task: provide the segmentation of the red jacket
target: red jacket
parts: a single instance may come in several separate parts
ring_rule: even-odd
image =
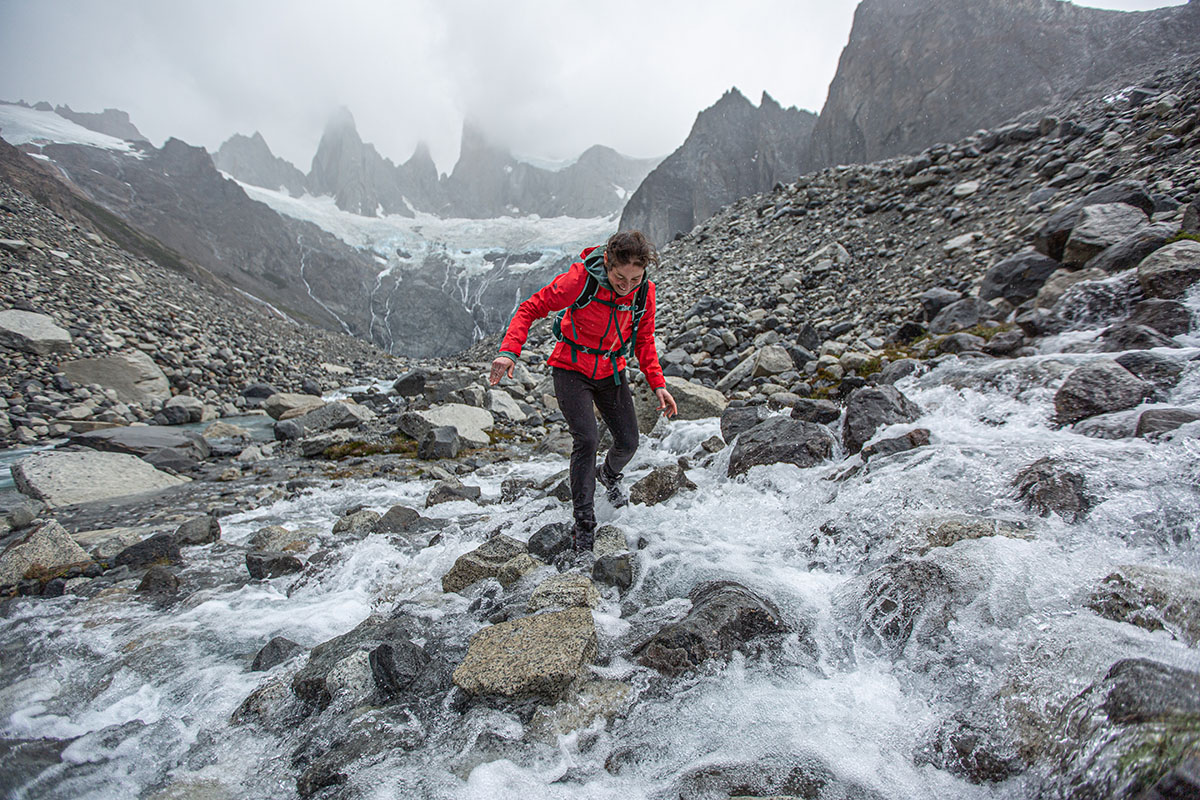
[[[501,347],[502,354],[518,359],[532,323],[541,318],[569,307],[578,299],[586,284],[588,274],[582,259],[521,304],[511,321]],[[612,351],[621,348],[621,341],[628,341],[632,333],[633,311],[621,311],[599,302],[591,302],[582,308],[567,310],[562,326],[569,338],[584,346]],[[657,356],[654,340],[655,318],[655,284],[649,281],[645,310],[641,317],[635,345],[635,353],[639,366],[653,390],[665,386],[665,380]],[[559,341],[555,347],[547,363],[554,366],[577,371],[596,379],[610,378],[613,374],[612,363],[608,358],[574,350],[568,343]],[[620,297],[602,285],[596,292],[597,299],[633,306],[636,290]],[[617,359],[617,370],[626,368],[625,358]],[[584,260],[595,248],[587,248],[580,255]]]

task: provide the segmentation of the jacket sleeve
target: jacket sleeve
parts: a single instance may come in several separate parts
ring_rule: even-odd
[[[635,349],[639,367],[646,377],[651,388],[655,390],[666,386],[662,368],[659,363],[654,338],[655,325],[656,293],[655,285],[651,281],[647,294],[645,310],[639,324]]]
[[[566,272],[555,277],[553,281],[535,293],[527,300],[520,304],[508,328],[500,349],[501,355],[508,355],[515,359],[519,357],[532,324],[547,315],[566,308],[577,300],[586,283],[586,270],[582,262],[577,262]]]

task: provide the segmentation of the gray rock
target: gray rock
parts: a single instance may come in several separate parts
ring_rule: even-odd
[[[285,527],[276,525],[262,527],[252,535],[249,543],[251,550],[262,551],[284,551],[298,548],[305,549],[308,544],[304,536]]]
[[[666,387],[676,402],[679,413],[671,419],[686,420],[696,420],[720,416],[728,404],[723,394],[716,390],[677,376],[666,376]],[[649,433],[662,414],[658,409],[658,399],[645,382],[639,381],[634,392],[635,405],[639,423],[639,430],[643,433]]]
[[[1015,328],[1010,330],[1002,331],[991,337],[982,348],[982,352],[995,356],[1009,355],[1024,345],[1026,341],[1024,334],[1020,329]]]
[[[1037,250],[1061,262],[1067,241],[1079,218],[1081,210],[1087,206],[1114,203],[1122,203],[1136,207],[1148,214],[1153,213],[1154,204],[1144,186],[1136,181],[1120,181],[1100,188],[1071,203],[1053,214],[1035,234],[1034,245]]]
[[[273,419],[280,420],[289,419],[306,414],[324,405],[325,401],[316,395],[297,393],[278,393],[267,397],[262,407]]]
[[[562,611],[548,612],[484,628],[472,637],[464,660],[453,673],[453,683],[469,695],[497,696],[515,699],[537,698],[555,700],[581,675],[597,655],[597,637],[591,613],[587,608],[571,608]]]
[[[398,394],[404,397],[414,397],[423,394],[426,384],[431,374],[426,370],[418,368],[405,373],[396,379],[392,388]]]
[[[552,576],[538,585],[530,596],[526,610],[532,614],[550,608],[594,608],[599,605],[600,595],[592,581],[586,576],[576,572],[570,572]]]
[[[138,594],[157,595],[173,595],[179,591],[181,580],[169,568],[159,565],[154,565],[147,570],[135,590]]]
[[[1104,330],[1098,339],[1102,344],[1101,350],[1105,352],[1122,352],[1132,350],[1146,350],[1158,347],[1175,347],[1174,341],[1151,327],[1129,323],[1120,323]]]
[[[498,389],[489,389],[486,394],[485,408],[494,415],[516,422],[523,421],[528,417],[508,392]]]
[[[52,520],[24,535],[0,553],[0,585],[16,584],[30,572],[44,574],[53,572],[67,566],[91,562],[91,557],[78,545],[58,522]]]
[[[596,529],[592,551],[597,559],[605,555],[622,553],[630,549],[626,535],[619,527],[612,525],[601,525]]]
[[[1165,245],[1167,240],[1175,233],[1175,227],[1168,223],[1155,223],[1142,226],[1130,235],[1109,247],[1088,262],[1088,267],[1113,274],[1134,268],[1151,253]]]
[[[353,440],[353,435],[349,430],[339,429],[318,434],[314,436],[304,436],[299,443],[301,455],[306,458],[313,458],[325,454],[330,448],[345,444]],[[301,417],[277,423],[277,426],[294,424],[299,426],[303,429],[305,418]]]
[[[185,483],[186,479],[175,477],[162,472],[135,456],[117,453],[88,451],[84,452],[36,452],[13,464],[11,468],[14,481],[20,492],[43,501],[52,508],[99,500],[104,500],[174,487]]]
[[[218,518],[213,515],[204,515],[189,520],[180,525],[174,533],[175,541],[182,546],[189,546],[210,544],[220,540],[221,528]]]
[[[963,332],[948,335],[938,343],[938,352],[956,354],[966,352],[981,352],[988,342],[981,337]]]
[[[888,364],[879,374],[879,383],[889,385],[891,385],[902,378],[912,374],[920,368],[920,362],[915,359],[909,358],[903,358]]]
[[[303,569],[303,564],[297,557],[289,553],[274,551],[251,551],[246,554],[245,563],[251,578],[258,580],[267,579],[298,572]]]
[[[1125,565],[1108,575],[1091,594],[1086,605],[1102,616],[1120,622],[1124,622],[1153,631],[1163,629],[1192,648],[1200,643],[1200,576],[1176,569],[1143,565]]]
[[[1158,408],[1145,410],[1138,418],[1134,434],[1139,437],[1155,436],[1175,430],[1184,425],[1200,420],[1200,412],[1181,408]]]
[[[91,555],[92,559],[99,562],[112,562],[121,551],[153,535],[153,528],[145,527],[118,527],[80,532],[72,535],[74,541]]]
[[[163,411],[167,412],[168,410],[177,411],[185,415],[178,421],[173,420],[168,424],[183,424],[201,422],[204,415],[205,409],[203,401],[197,398],[181,394],[170,398],[164,405]]]
[[[928,446],[930,442],[930,429],[919,428],[903,435],[877,441],[862,448],[861,454],[864,459],[870,459],[877,456],[885,456],[914,449],[918,447]]]
[[[1200,241],[1182,240],[1165,246],[1155,251],[1139,264],[1137,270],[1138,280],[1146,297],[1151,298],[1176,299],[1184,295],[1187,289],[1200,280]]]
[[[363,509],[353,513],[343,516],[336,521],[332,529],[332,533],[355,532],[369,530],[381,517],[380,513],[367,509]]]
[[[1142,209],[1121,203],[1093,204],[1082,208],[1064,247],[1062,262],[1065,266],[1078,268],[1109,247],[1129,237],[1148,222],[1147,214]]]
[[[1014,305],[1018,305],[1036,296],[1038,292],[1049,276],[1062,267],[1060,263],[1034,250],[1027,250],[1003,260],[992,267],[985,275],[979,290],[979,298],[986,301],[1002,297]]]
[[[937,334],[945,334],[958,331],[976,326],[982,321],[991,319],[996,316],[995,309],[981,299],[975,298],[966,298],[949,305],[940,311],[930,324],[930,332]]]
[[[1188,333],[1191,327],[1191,316],[1187,306],[1175,300],[1157,299],[1149,299],[1137,303],[1127,321],[1132,324],[1143,325],[1153,328],[1165,336],[1172,337]]]
[[[556,555],[567,550],[572,545],[571,532],[571,525],[567,523],[551,523],[542,527],[529,538],[528,545],[528,551],[533,555],[547,562],[552,561]]]
[[[400,649],[402,656],[407,649],[402,643],[410,641],[409,630],[403,618],[391,619],[373,615],[348,632],[320,644],[310,651],[308,661],[292,679],[292,692],[305,704],[320,709],[327,707],[346,681],[339,674],[350,659],[359,659],[369,686],[373,690],[378,680],[369,655],[384,644]],[[418,677],[406,684],[411,690],[422,678]],[[385,676],[384,683],[391,683]]]
[[[456,480],[437,482],[427,495],[425,506],[428,508],[434,505],[461,500],[476,502],[481,496],[481,488],[477,486],[467,486]]]
[[[1095,502],[1086,491],[1083,474],[1063,469],[1055,459],[1046,456],[1021,470],[1015,477],[1012,483],[1016,490],[1017,497],[1031,510],[1043,516],[1053,512],[1069,522],[1076,522],[1082,519]]]
[[[493,415],[484,409],[456,403],[447,403],[422,411],[412,411],[403,415],[400,425],[401,431],[420,441],[428,429],[438,427],[453,426],[464,443],[472,447],[481,447],[491,443],[487,430],[495,425]]]
[[[821,399],[802,399],[792,407],[790,414],[791,418],[807,422],[829,425],[835,422],[841,417],[841,409],[833,402]]]
[[[862,387],[853,391],[847,401],[846,415],[843,425],[843,444],[848,454],[858,453],[864,444],[872,437],[877,429],[885,425],[915,421],[920,415],[920,408],[891,385],[872,387]]]
[[[655,505],[669,499],[684,488],[695,490],[697,486],[686,475],[683,469],[676,464],[656,468],[649,474],[638,481],[631,487],[629,497],[631,502],[636,504]]]
[[[633,553],[625,552],[598,556],[593,564],[591,573],[592,579],[595,583],[617,587],[622,592],[633,585]]]
[[[342,401],[330,402],[296,417],[296,421],[301,424],[306,434],[318,433],[330,430],[355,428],[374,419],[375,415],[369,408],[350,401]]]
[[[455,427],[451,426],[436,426],[426,430],[419,439],[418,450],[418,457],[424,460],[453,459],[458,456],[462,446],[462,442]]]
[[[1078,367],[1069,374],[1055,396],[1056,418],[1060,424],[1069,424],[1090,416],[1134,407],[1151,394],[1154,387],[1135,376],[1115,361],[1101,360]]]
[[[71,443],[102,451],[131,454],[143,458],[158,451],[166,449],[179,451],[183,455],[202,461],[211,455],[211,446],[203,436],[191,431],[172,430],[159,426],[128,426],[87,432],[71,436]]]
[[[180,547],[171,534],[159,533],[126,548],[119,553],[114,560],[116,566],[127,566],[133,569],[143,568],[156,564],[179,564],[181,558]]]
[[[778,463],[790,463],[802,468],[811,467],[831,457],[835,441],[833,437],[824,426],[776,415],[741,434],[735,442],[726,473],[731,477],[745,473],[753,466]]]
[[[634,650],[633,655],[640,664],[669,675],[677,675],[692,669],[711,658],[725,658],[736,650],[742,650],[749,642],[760,637],[787,632],[788,628],[774,604],[744,586],[726,581],[699,584],[689,595],[693,607],[683,620],[665,626]]]
[[[528,553],[524,552],[513,557],[503,564],[497,572],[496,577],[501,586],[508,587],[515,583],[525,575],[544,565]]]
[[[721,414],[720,427],[721,435],[726,443],[732,442],[739,434],[754,427],[772,416],[767,408],[760,406],[729,407]]]
[[[388,698],[392,698],[405,694],[428,671],[432,660],[423,648],[406,639],[398,639],[393,641],[382,643],[370,651],[369,660],[372,675],[381,695]]]
[[[484,578],[495,577],[506,561],[527,550],[525,544],[502,534],[496,534],[476,549],[464,554],[457,559],[451,569],[442,579],[442,588],[444,592],[457,592]]]
[[[926,291],[918,297],[926,320],[932,320],[946,307],[963,299],[962,293],[938,287]]]
[[[718,392],[725,393],[735,388],[743,381],[751,378],[778,375],[794,369],[794,364],[788,351],[779,345],[769,345],[753,351],[717,383],[716,388]]]
[[[1180,360],[1159,354],[1141,351],[1134,351],[1117,356],[1116,362],[1138,378],[1151,384],[1156,392],[1165,394],[1179,382],[1184,370],[1184,365]]]
[[[287,662],[304,651],[304,647],[293,641],[281,636],[276,636],[260,649],[252,662],[251,671],[267,671],[280,664]]]
[[[60,366],[64,375],[75,384],[98,384],[104,388],[115,391],[120,401],[127,403],[136,403],[148,407],[155,401],[166,401],[171,398],[170,385],[165,375],[150,356],[140,351],[132,351],[109,357],[86,359],[63,362]]]
[[[58,326],[51,317],[33,312],[11,309],[0,311],[0,346],[44,356],[64,353],[70,350],[72,342],[69,332]]]

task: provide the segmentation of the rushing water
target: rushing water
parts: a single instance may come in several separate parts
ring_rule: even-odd
[[[1006,362],[951,360],[899,386],[925,413],[916,424],[932,430],[932,445],[875,462],[853,478],[829,480],[847,468],[840,460],[805,470],[789,465],[760,466],[738,480],[725,477],[728,449],[706,463],[698,444],[719,431],[716,420],[668,423],[665,434],[646,438],[627,474],[631,481],[686,454],[697,489],[654,507],[600,508],[601,516],[644,542],[636,584],[623,598],[609,588],[595,614],[602,656],[596,675],[629,683],[635,699],[623,714],[541,743],[526,734],[520,717],[500,710],[444,711],[452,735],[419,730],[420,746],[378,754],[349,769],[349,787],[363,797],[639,798],[669,794],[682,774],[709,765],[813,758],[841,779],[895,798],[1028,796],[1036,774],[978,786],[913,757],[944,721],[1001,695],[1043,717],[1099,678],[1116,659],[1137,656],[1200,670],[1197,652],[1165,634],[1102,619],[1084,605],[1093,587],[1120,564],[1141,563],[1200,572],[1200,422],[1161,441],[1089,438],[1051,425],[1054,390],[1066,369],[1095,355],[1038,355]],[[344,542],[328,533],[341,510],[360,503],[382,512],[397,502],[421,508],[432,481],[369,480],[340,483],[222,520],[224,545],[186,549],[182,585],[208,586],[165,609],[123,590],[97,596],[11,601],[0,621],[0,735],[12,739],[64,739],[61,761],[5,792],[15,798],[206,797],[295,797],[291,755],[301,743],[289,732],[230,725],[230,714],[263,682],[296,666],[249,672],[253,654],[274,635],[312,647],[402,603],[468,637],[482,624],[466,612],[469,599],[440,591],[440,580],[456,559],[497,528],[520,540],[570,512],[555,500],[500,502],[500,484],[508,476],[547,478],[566,466],[560,458],[496,464],[465,478],[483,490],[483,507],[461,500],[422,512],[455,520],[437,544],[414,552],[379,535]],[[767,657],[735,657],[676,680],[665,693],[645,669],[623,658],[650,620],[678,619],[692,586],[709,579],[734,579],[773,601],[792,625],[812,631],[808,644],[795,635]],[[867,574],[890,562],[918,558],[923,527],[953,515],[1009,522],[1017,534],[970,540],[923,554],[953,578],[953,614],[940,636],[912,640],[898,651],[872,647],[847,609],[861,598]],[[268,523],[307,529],[338,556],[315,576],[247,582],[240,545]],[[1021,469],[1047,455],[1084,474],[1095,505],[1079,524],[1032,514],[1015,499],[1010,482]],[[1193,361],[1168,399],[1175,405],[1200,405],[1200,362]],[[507,750],[479,745],[486,738],[515,743]],[[879,432],[895,436],[914,425]]]

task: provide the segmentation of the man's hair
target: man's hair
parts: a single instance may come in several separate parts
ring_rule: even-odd
[[[659,264],[658,254],[654,246],[645,236],[642,232],[635,230],[626,232],[618,232],[609,238],[606,245],[606,251],[609,266],[615,266],[625,264],[631,264],[644,269]]]

